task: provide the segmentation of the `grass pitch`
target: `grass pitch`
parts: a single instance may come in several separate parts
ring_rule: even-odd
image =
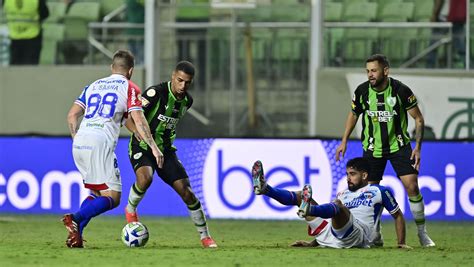
[[[84,232],[84,237],[87,241],[84,249],[68,249],[64,243],[67,235],[59,216],[17,215],[0,214],[0,263],[2,267],[13,266],[238,266],[402,266],[474,266],[474,248],[473,244],[474,228],[473,222],[428,222],[428,228],[430,235],[437,244],[436,248],[424,249],[419,246],[414,222],[407,222],[407,242],[414,250],[401,250],[396,248],[396,239],[393,222],[388,221],[383,224],[383,232],[385,240],[385,248],[340,250],[324,248],[292,248],[287,245],[298,239],[311,240],[306,234],[306,224],[301,221],[213,220],[209,220],[210,231],[220,248],[213,250],[201,249],[197,232],[189,218],[170,218],[144,217],[140,220],[147,226],[150,232],[150,239],[145,248],[126,248],[120,240],[121,229],[126,224],[123,217],[104,216],[93,219]]]

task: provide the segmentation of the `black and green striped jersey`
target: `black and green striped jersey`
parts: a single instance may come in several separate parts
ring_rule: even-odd
[[[374,157],[382,157],[397,151],[402,147],[409,144],[410,140],[408,130],[408,123],[407,110],[417,106],[417,100],[411,89],[401,82],[390,77],[387,88],[379,93],[373,89],[368,81],[359,85],[355,91],[352,100],[352,112],[358,116],[363,113],[362,120],[362,132],[361,137],[364,151],[372,151]]]
[[[180,100],[176,99],[171,90],[171,82],[165,82],[152,86],[146,89],[142,94],[142,105],[145,116],[150,127],[151,132],[158,146],[162,152],[169,150],[173,151],[177,149],[173,145],[176,135],[176,127],[179,121],[191,106],[193,102],[192,96],[187,91],[184,98]],[[148,149],[148,145],[143,141],[139,142],[133,135],[130,142],[131,145],[139,144],[144,149]]]

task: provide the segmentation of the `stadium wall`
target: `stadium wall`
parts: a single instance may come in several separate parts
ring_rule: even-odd
[[[305,183],[313,184],[314,198],[320,203],[329,202],[335,197],[336,193],[346,187],[345,166],[347,159],[361,155],[360,141],[351,141],[348,146],[346,157],[342,162],[334,162],[334,154],[339,141],[332,139],[178,139],[176,143],[179,157],[186,168],[193,188],[211,218],[296,219],[296,207],[285,207],[266,197],[256,196],[252,193],[252,183],[250,169],[254,161],[259,159],[263,162],[267,180],[272,186],[294,190],[300,190]],[[87,191],[82,186],[81,176],[75,167],[71,153],[71,138],[35,137],[0,137],[0,215],[9,213],[60,214],[76,210],[87,195]],[[474,166],[473,162],[474,142],[424,142],[419,181],[420,188],[425,200],[426,213],[428,220],[445,220],[452,221],[461,220],[474,221]],[[186,207],[173,190],[157,177],[140,206],[140,215],[167,216],[189,216]],[[128,139],[121,138],[116,149],[123,185],[121,206],[109,212],[108,215],[122,215],[130,187],[135,178],[127,156]],[[406,217],[410,219],[409,205],[404,188],[389,165],[381,183],[392,189],[399,204]],[[391,217],[385,213],[384,218]]]
[[[36,133],[48,135],[69,135],[65,120],[67,111],[84,86],[93,80],[109,75],[108,68],[103,66],[53,66],[49,67],[18,67],[0,68],[0,134],[23,134]],[[436,138],[469,138],[469,131],[474,132],[474,122],[469,114],[474,113],[474,72],[436,70],[406,70],[392,69],[392,76],[400,79],[413,89],[418,98],[428,126],[432,127]],[[351,95],[358,83],[366,80],[364,69],[338,69],[326,68],[318,73],[317,117],[316,115],[317,136],[338,137],[342,134],[345,120],[350,107]],[[228,91],[220,88],[210,88],[210,93],[199,91],[192,92],[195,98],[195,108],[202,111],[204,103],[211,103],[216,112],[228,112]],[[187,137],[200,137],[202,131],[208,136],[224,136],[220,134],[212,134],[221,124],[228,125],[228,116],[223,116],[223,121],[216,121],[207,130],[201,125],[182,123],[178,126],[178,132]],[[144,89],[145,71],[137,67],[134,73],[133,80]],[[442,135],[443,129],[452,115],[461,110],[465,111],[452,121],[446,135]],[[271,87],[263,94],[269,99],[281,99],[276,91]],[[239,107],[245,108],[247,97],[239,97],[236,101]],[[307,122],[306,116],[302,115],[300,120],[294,122],[306,126]],[[464,99],[463,102],[449,102],[452,97]],[[460,132],[456,137],[455,133],[456,127],[460,127]],[[203,98],[207,96],[214,98],[206,102]],[[357,137],[359,130],[353,132],[353,137]],[[262,89],[257,88],[261,95]],[[122,135],[128,134],[123,130]]]

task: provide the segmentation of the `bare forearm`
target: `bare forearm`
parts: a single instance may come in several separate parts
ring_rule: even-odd
[[[68,120],[68,126],[70,133],[71,137],[75,138],[73,137],[76,135],[77,131],[77,122],[73,122]]]
[[[343,136],[342,135],[342,140],[343,142],[347,142],[357,122],[358,118],[355,114],[350,111],[346,120],[345,126],[345,130]]]
[[[405,221],[403,217],[404,216],[399,216],[394,220],[396,220],[395,225],[398,243],[399,244],[406,244],[406,230]]]
[[[141,137],[142,137],[142,140],[145,141],[146,144],[151,147],[156,146],[156,145],[151,134],[149,126],[145,123],[140,122],[135,124],[136,128],[136,129]]]
[[[416,120],[415,133],[416,146],[420,149],[421,149],[421,147],[424,135],[424,120],[419,118],[419,119]]]

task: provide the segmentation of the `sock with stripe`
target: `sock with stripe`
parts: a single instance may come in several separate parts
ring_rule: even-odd
[[[420,192],[417,196],[411,197],[409,197],[409,204],[411,212],[417,226],[419,232],[423,232],[426,231],[425,225],[425,221],[424,204],[423,197]]]
[[[309,211],[309,215],[324,218],[331,218],[338,214],[340,209],[339,208],[335,203],[326,203],[328,204],[316,205],[311,205]]]
[[[130,190],[128,199],[128,203],[126,207],[127,211],[131,213],[135,213],[137,207],[143,198],[146,192],[146,190],[143,190],[139,188],[135,182],[132,186]]]
[[[195,200],[197,201],[193,204],[187,206],[188,208],[191,219],[194,223],[198,232],[199,232],[201,240],[202,239],[209,236],[210,236],[209,231],[207,226],[206,217],[202,208],[201,204],[199,200]]]
[[[266,190],[264,194],[265,195],[280,202],[281,204],[289,206],[292,205],[298,205],[297,201],[297,197],[295,192],[290,191],[283,189],[274,188],[267,184]]]
[[[91,203],[91,201],[98,197],[93,194],[90,194],[81,204],[80,209],[82,209],[84,208]],[[90,221],[90,217],[89,219],[81,221],[79,225],[79,231],[82,236],[83,230],[89,222]]]
[[[114,206],[114,202],[112,198],[110,197],[99,196],[94,199],[89,201],[89,203],[82,208],[77,212],[73,214],[73,217],[74,221],[80,224],[81,222],[90,220],[92,218],[107,211],[112,209]]]

